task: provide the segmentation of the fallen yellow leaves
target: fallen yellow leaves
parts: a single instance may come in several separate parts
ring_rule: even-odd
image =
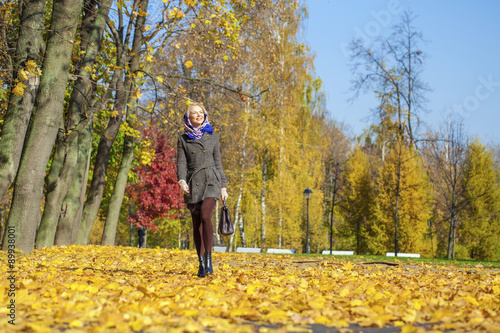
[[[8,325],[7,307],[1,306],[0,331],[53,332],[57,331],[80,332],[255,332],[254,326],[274,324],[281,327],[258,327],[258,332],[312,332],[306,325],[319,324],[338,328],[342,332],[348,332],[350,325],[381,327],[388,325],[399,328],[403,332],[422,332],[424,324],[430,330],[470,330],[500,333],[500,273],[480,268],[468,273],[453,266],[435,266],[427,264],[390,266],[363,264],[359,262],[324,257],[308,261],[298,261],[298,257],[254,254],[213,253],[215,275],[200,279],[196,277],[197,265],[195,253],[191,251],[95,246],[70,246],[39,250],[30,255],[18,254],[16,260],[16,326]],[[0,286],[0,302],[7,304],[8,280],[2,279]],[[7,276],[7,264],[0,267],[3,276]]]

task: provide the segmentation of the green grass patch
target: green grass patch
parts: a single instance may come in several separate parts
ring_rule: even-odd
[[[299,258],[314,258],[318,259],[323,258],[331,258],[348,260],[353,261],[381,261],[398,263],[413,264],[424,263],[440,265],[448,265],[466,268],[473,268],[480,264],[485,268],[490,269],[500,269],[500,261],[485,261],[475,260],[457,259],[435,258],[427,258],[389,257],[381,255],[355,255],[343,256],[315,254],[309,254],[301,253],[299,254],[288,254],[291,256],[295,256]]]

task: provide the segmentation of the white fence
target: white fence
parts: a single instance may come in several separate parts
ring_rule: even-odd
[[[296,250],[294,249],[276,249],[272,248],[267,250],[267,253],[282,254],[292,254],[296,253]]]
[[[420,254],[406,253],[400,253],[398,252],[397,256],[400,257],[407,257],[420,258]],[[394,257],[395,255],[395,253],[393,252],[390,252],[386,253],[386,256],[390,256]]]
[[[354,251],[336,251],[324,250],[323,252],[322,250],[322,255],[330,255],[328,254],[337,255],[354,255]]]
[[[262,249],[260,248],[251,248],[237,247],[236,252],[239,253],[262,253]]]

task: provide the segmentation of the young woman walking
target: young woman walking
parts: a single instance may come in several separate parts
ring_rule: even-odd
[[[219,136],[214,131],[208,120],[208,115],[204,107],[198,103],[190,104],[183,118],[184,119],[185,133],[179,137],[177,148],[177,170],[178,182],[184,195],[184,200],[191,213],[193,225],[193,237],[198,256],[199,264],[198,276],[202,277],[213,272],[211,253],[213,240],[213,228],[211,220],[211,216],[217,200],[221,197],[224,202],[227,198],[227,181],[222,167]]]

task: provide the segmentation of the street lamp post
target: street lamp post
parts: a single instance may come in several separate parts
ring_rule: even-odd
[[[309,199],[311,198],[312,192],[308,187],[304,192],[304,198],[306,199],[307,203],[307,222],[306,241],[306,253],[310,253],[309,242]]]

